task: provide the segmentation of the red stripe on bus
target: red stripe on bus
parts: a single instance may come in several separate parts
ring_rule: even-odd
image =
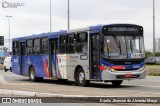
[[[43,61],[44,69],[47,77],[49,77],[49,72],[47,63],[45,58],[44,56]]]

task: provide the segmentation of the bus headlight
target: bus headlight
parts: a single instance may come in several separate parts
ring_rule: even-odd
[[[107,66],[103,64],[102,65],[100,68],[100,70],[107,70],[111,72],[117,71],[116,70]]]
[[[145,65],[140,68],[139,67],[139,71],[143,71],[145,69]]]
[[[116,70],[109,67],[107,67],[107,70],[111,72],[115,72]]]

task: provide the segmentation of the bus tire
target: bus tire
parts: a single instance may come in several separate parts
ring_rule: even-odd
[[[123,80],[118,80],[116,81],[111,81],[112,85],[115,86],[120,86],[122,84]]]
[[[35,71],[34,67],[30,67],[29,72],[29,80],[35,82],[37,80],[36,77]]]
[[[85,74],[83,69],[81,68],[79,68],[77,74],[77,79],[76,77],[78,85],[83,87],[87,86],[90,82],[90,81],[85,79]]]

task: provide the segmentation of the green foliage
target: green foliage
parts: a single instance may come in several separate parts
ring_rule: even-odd
[[[160,73],[151,73],[153,72],[149,73],[150,76],[160,76]]]
[[[155,55],[156,56],[160,56],[160,52],[156,52]]]
[[[145,54],[146,58],[149,57],[153,56],[153,53],[149,51],[145,51]],[[160,52],[156,52],[155,55],[156,56],[160,56]]]
[[[153,56],[153,53],[148,51],[145,51],[145,54],[146,58],[149,57]]]

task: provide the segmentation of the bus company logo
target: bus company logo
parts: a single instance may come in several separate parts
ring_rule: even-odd
[[[14,8],[21,7],[25,5],[23,2],[9,2],[2,0],[4,1],[0,1],[2,4],[2,8]]]
[[[2,98],[2,103],[11,103],[11,98]]]

